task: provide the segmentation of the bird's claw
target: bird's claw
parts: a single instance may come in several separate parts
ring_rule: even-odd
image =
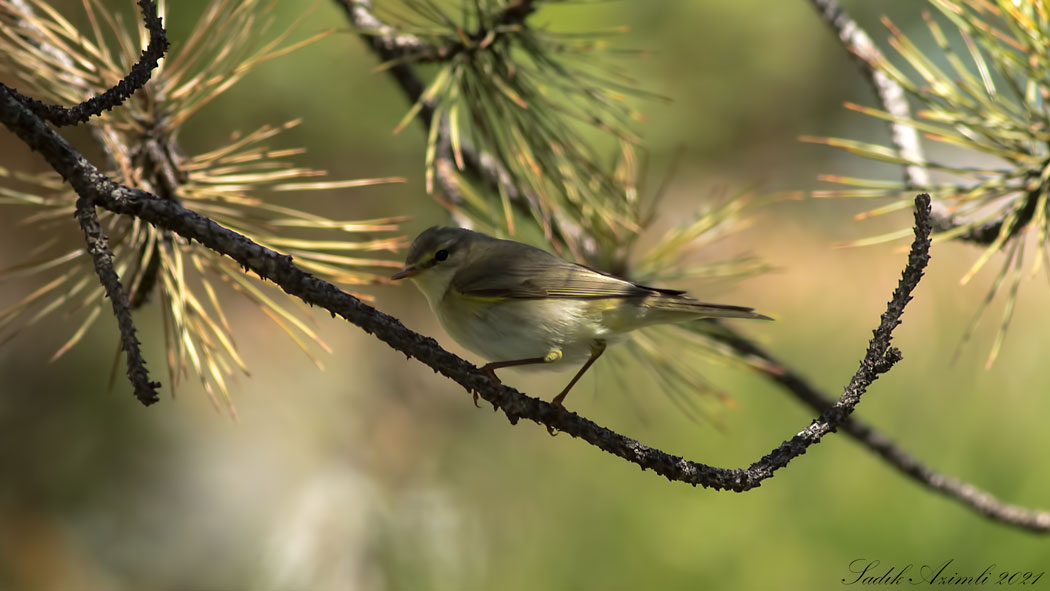
[[[495,373],[495,369],[489,368],[487,365],[480,368],[481,371],[485,374],[496,384],[503,384],[499,378]],[[472,392],[474,406],[477,408],[480,408],[479,401],[479,393],[476,391]],[[494,406],[494,409],[499,408]]]
[[[479,369],[484,373],[492,380],[497,384],[502,384],[502,382],[496,374],[494,369],[487,367],[489,366],[485,366]]]
[[[565,410],[561,400],[565,396],[560,395],[553,400],[552,400],[551,404],[561,410]],[[557,429],[549,425],[546,425],[546,429],[551,437],[556,436],[559,432]]]

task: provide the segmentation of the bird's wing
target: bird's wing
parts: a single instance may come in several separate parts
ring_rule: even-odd
[[[545,251],[535,249],[526,257],[521,256],[521,245],[510,243],[514,245],[510,249],[504,245],[491,245],[486,261],[466,266],[453,277],[451,285],[458,292],[469,297],[523,299],[559,298],[572,299],[596,299],[622,297],[640,297],[659,293],[678,294],[682,292],[649,288],[573,263],[565,261]]]

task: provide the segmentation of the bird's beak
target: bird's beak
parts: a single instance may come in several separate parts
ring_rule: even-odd
[[[396,280],[412,277],[420,273],[422,269],[416,265],[407,265],[396,273],[390,277],[391,279]]]

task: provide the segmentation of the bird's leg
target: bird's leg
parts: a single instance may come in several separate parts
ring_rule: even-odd
[[[565,388],[552,400],[552,405],[563,408],[563,402],[568,393],[584,374],[603,353],[607,347],[607,343],[602,340],[594,340],[591,346],[591,356],[576,374]],[[548,426],[547,429],[552,436],[556,434],[554,428]]]
[[[518,366],[555,362],[561,359],[563,355],[561,350],[557,349],[550,351],[545,357],[539,357],[493,362],[488,363],[479,369],[488,375],[492,380],[498,384],[502,383],[495,373],[495,369]],[[478,401],[478,394],[475,392],[473,396],[475,407],[479,406]]]
[[[563,406],[563,401],[570,390],[578,381],[582,376],[602,354],[605,350],[607,345],[605,341],[599,340],[594,340],[591,346],[591,356],[585,363],[564,389],[552,400],[552,404],[559,407]]]

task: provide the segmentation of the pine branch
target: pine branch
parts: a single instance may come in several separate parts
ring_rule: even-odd
[[[430,45],[419,37],[401,32],[376,17],[373,12],[371,0],[333,0],[343,9],[352,25],[362,31],[361,36],[381,61],[392,63],[386,70],[399,85],[409,104],[414,104],[421,98],[426,86],[407,58],[411,57],[414,62],[441,61],[449,59],[465,47],[461,41],[455,40],[440,48]],[[542,209],[540,197],[527,189],[519,189],[513,181],[513,176],[499,160],[491,154],[464,141],[460,147],[463,164],[462,168],[455,162],[446,120],[442,122],[437,138],[435,160],[436,179],[443,192],[453,204],[463,204],[463,199],[456,180],[457,171],[478,182],[491,193],[505,195],[516,210],[527,217]],[[533,0],[518,0],[496,15],[493,27],[523,24],[525,19],[535,11],[537,2]],[[588,246],[590,241],[584,239],[581,228],[563,220],[550,220],[554,233],[569,243]],[[434,106],[426,102],[421,106],[418,118],[424,130],[429,130],[433,120]],[[463,227],[470,227],[470,220],[463,216],[456,216],[456,222]],[[484,34],[476,31],[475,37]]]
[[[931,183],[928,170],[922,164],[925,160],[919,134],[914,127],[902,122],[911,118],[910,108],[903,88],[896,81],[871,66],[884,58],[864,29],[857,24],[835,0],[809,0],[828,26],[835,32],[843,47],[853,57],[862,74],[872,87],[884,110],[897,120],[890,123],[892,141],[901,157],[915,163],[905,167],[905,182],[911,190],[927,190]],[[1006,217],[1004,212],[1004,217],[956,235],[954,239],[988,246],[997,239]],[[940,200],[934,200],[933,205],[933,225],[936,232],[946,232],[961,226]],[[1025,224],[1015,224],[1017,230]]]

